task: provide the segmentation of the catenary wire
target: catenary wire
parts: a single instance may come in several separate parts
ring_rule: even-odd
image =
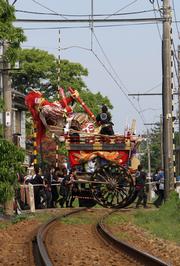
[[[30,28],[20,27],[24,30],[49,30],[66,29],[86,29],[90,27],[88,26],[60,26],[56,27],[28,27]],[[136,23],[120,24],[100,25],[94,25],[94,28],[104,28],[121,27],[136,26],[149,25],[153,25],[157,23],[155,22],[145,22],[147,23],[142,22],[140,23]],[[160,21],[159,23],[161,23]]]
[[[99,46],[101,50],[101,51],[106,59],[108,63],[115,75],[119,80],[122,85],[127,92],[129,93],[129,92],[125,86],[124,85],[120,78],[115,69],[111,63],[110,60],[106,54],[101,44],[100,45],[100,41],[98,39],[96,34],[95,33],[94,31],[93,34],[95,38],[95,39]]]
[[[162,82],[159,83],[150,89],[146,90],[145,93],[147,93],[157,88],[162,85]]]
[[[174,0],[172,0],[173,9],[174,11],[174,16],[176,22],[177,20],[177,19],[175,7]],[[178,33],[178,37],[180,40],[180,33],[179,28],[177,23],[175,23],[177,32]]]
[[[159,25],[160,24],[156,23],[157,28],[160,39],[162,42],[162,37],[161,32],[159,26]],[[153,2],[153,7],[155,10],[155,4]],[[157,18],[155,11],[154,14],[155,18]],[[159,12],[160,14],[161,16],[161,12]]]
[[[114,78],[112,74],[107,68],[105,65],[100,59],[96,53],[93,50],[91,51],[96,58],[102,66],[106,71],[108,74],[112,79],[115,83],[125,96],[128,100],[139,115],[145,125],[145,121],[144,118],[140,112],[134,104],[129,98],[127,94],[126,94],[124,90],[119,84],[115,78]]]
[[[97,55],[92,51],[94,55],[96,55],[96,58],[98,58]],[[141,117],[143,120],[144,123],[144,120],[142,116]],[[133,1],[132,3],[136,2],[137,1]],[[138,110],[136,111],[140,114]],[[37,1],[32,1],[35,2],[37,3]],[[44,6],[43,5],[43,7],[44,7]],[[111,73],[110,72],[110,74],[111,74]],[[127,96],[127,95],[126,94],[126,96]],[[129,101],[129,98],[128,99]],[[132,102],[131,103],[132,105]]]
[[[67,20],[69,19],[64,16],[51,9],[44,5],[35,0],[33,0],[31,1],[44,8],[46,8],[44,9],[51,11],[49,12],[53,12],[53,13],[58,15],[58,14],[64,18],[66,20]]]
[[[109,16],[108,16],[104,19],[107,19],[112,16],[113,16],[118,13],[118,12],[123,10],[132,5],[139,0],[135,0],[133,1],[120,9],[115,12]]]
[[[63,14],[57,13],[59,14],[52,13],[38,12],[34,11],[22,10],[16,9],[16,12],[19,13],[31,14],[38,15],[43,15],[58,16],[75,17],[90,17],[90,15],[88,14],[78,14],[80,15],[74,14]],[[149,13],[154,11],[158,11],[153,9],[152,9],[150,10],[136,11],[132,12],[120,13],[114,14],[113,16],[121,16],[132,15],[145,13]],[[92,16],[97,17],[111,16],[113,15],[111,14],[95,14]]]
[[[18,0],[14,0],[14,3],[13,1],[12,6],[15,5],[15,4],[17,1]]]

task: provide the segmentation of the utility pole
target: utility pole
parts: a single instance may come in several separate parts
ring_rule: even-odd
[[[163,147],[163,118],[161,113],[160,118],[160,142],[161,156],[161,168],[164,169],[164,162]]]
[[[147,149],[148,163],[148,176],[149,182],[151,179],[151,155],[149,141],[150,137],[149,139],[149,130],[147,130]]]
[[[3,94],[5,110],[4,111],[4,136],[8,141],[12,141],[12,98],[11,81],[9,75],[10,64],[5,57],[5,53],[6,53],[8,46],[8,44],[5,40],[3,43]]]
[[[171,14],[171,10],[169,0],[164,0],[163,3],[163,30],[162,53],[163,63],[162,70],[163,74],[162,91],[163,116],[163,151],[164,163],[165,185],[165,198],[166,200],[169,196],[170,191],[174,190],[174,172],[173,149],[173,131],[172,108],[172,88],[171,65],[171,21],[172,19]]]
[[[178,45],[178,114],[179,128],[179,146],[180,144],[180,45]]]

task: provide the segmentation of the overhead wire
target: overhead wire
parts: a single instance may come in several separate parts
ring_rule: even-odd
[[[14,3],[13,1],[12,6],[15,5],[15,4],[17,1],[18,0],[14,0]]]
[[[145,93],[147,93],[157,88],[162,85],[162,82],[159,83],[150,89],[146,90]]]
[[[114,81],[118,87],[123,93],[127,98],[128,100],[140,116],[144,124],[145,124],[145,120],[144,117],[138,109],[134,104],[129,98],[122,87],[114,77],[112,74],[94,51],[92,45],[91,46],[91,50],[86,48],[83,48],[84,49],[92,52],[93,54],[101,64],[106,71]],[[97,42],[99,42],[99,46],[105,57],[107,61],[111,67],[111,68],[117,77],[119,77],[118,76],[109,60],[104,51],[100,43],[97,38],[97,37],[93,31],[91,33],[95,38]],[[113,14],[112,14],[109,16],[117,15],[117,14],[119,11],[124,9],[129,6],[138,1],[139,0],[135,0],[121,9],[117,11]],[[32,0],[32,1],[49,10],[49,11],[53,11],[52,10],[46,7],[35,0]],[[64,49],[76,48],[81,48],[83,47],[77,46],[70,46],[72,47],[67,47],[63,49],[66,50]],[[56,13],[54,10],[53,12],[61,16],[63,16],[62,14]],[[92,20],[93,18],[93,12],[91,12],[92,14]],[[118,26],[116,25],[108,25],[110,26]],[[93,26],[92,24],[91,31],[93,28],[94,24]],[[101,27],[103,26],[99,26],[97,27]],[[107,25],[103,25],[106,26],[108,26]],[[145,24],[147,23],[142,23]],[[66,17],[65,19],[67,19]],[[59,26],[58,28],[60,28]],[[68,28],[70,28],[69,26]],[[107,17],[106,18],[107,20]],[[57,27],[56,28],[57,30]]]
[[[111,69],[114,73],[116,77],[120,80],[121,84],[123,84],[118,75],[111,63],[103,48],[98,39],[94,31],[93,24],[90,25],[91,35],[91,51],[96,58],[101,64],[106,71],[110,76],[116,84],[120,90],[121,90],[128,100],[138,113],[141,118],[143,122],[143,124],[145,124],[145,120],[143,116],[139,110],[138,110],[134,104],[129,98],[127,94],[125,93],[124,88],[127,92],[127,90],[124,85],[122,86],[124,87],[120,86],[120,85],[116,79],[112,74],[94,51],[93,48],[93,37],[94,35],[95,39],[99,46],[101,51],[103,54]],[[93,0],[91,0],[91,18],[93,21]]]
[[[112,74],[101,60],[96,53],[92,50],[93,55],[94,55],[99,62],[106,71],[108,74],[112,79],[115,83],[125,96],[131,104],[135,110],[136,110],[143,122],[145,125],[145,121],[142,115],[135,105],[134,104],[129,98],[127,94],[126,94],[124,90],[119,84],[115,78],[114,78]]]
[[[122,85],[128,93],[129,93],[129,92],[121,80],[115,69],[111,63],[110,60],[106,54],[101,44],[100,45],[100,41],[98,39],[96,34],[95,33],[94,31],[93,34],[95,38],[95,39],[97,42],[99,46],[101,51],[106,59],[108,63],[115,75],[119,80]]]
[[[31,1],[42,7],[46,9],[46,10],[50,10],[49,11],[54,13],[55,14],[59,15],[65,19],[68,20],[68,18],[62,15],[51,9],[46,6],[35,0],[33,0]]]
[[[20,27],[24,30],[49,30],[66,29],[86,29],[90,27],[88,26],[59,26],[57,27],[28,27],[30,28],[24,27]],[[121,27],[136,26],[149,25],[153,25],[157,22],[139,22],[141,23],[137,23],[133,24],[135,23],[121,24],[117,24],[101,25],[94,25],[94,28],[110,28]],[[160,21],[159,23],[161,23]]]
[[[89,48],[84,47],[76,45],[72,45],[74,46],[62,47],[61,46],[61,50],[66,50],[75,48],[84,50],[91,51],[91,49]],[[37,47],[40,49],[45,49],[58,50],[58,48],[56,47],[39,46]],[[34,46],[32,45],[23,45],[20,47],[25,48],[34,48]]]
[[[53,13],[49,13],[33,11],[23,10],[16,9],[16,12],[19,13],[31,14],[38,15],[43,15],[54,16],[58,16],[75,17],[90,17],[90,14],[64,14],[56,13],[58,14]],[[151,10],[136,11],[132,12],[118,13],[113,15],[113,16],[120,16],[132,15],[145,13],[149,13],[154,11],[154,9],[149,9]],[[93,14],[94,17],[101,17],[108,16],[112,16],[112,15],[113,14]]]
[[[113,16],[118,13],[118,12],[123,10],[132,5],[139,0],[133,0],[132,2],[117,10],[117,11],[110,15],[104,18],[107,19],[112,16]]]
[[[160,24],[156,23],[157,28],[160,39],[162,42],[162,37],[161,32],[159,26],[159,25]],[[159,3],[158,2],[159,10],[160,15],[161,15]],[[155,10],[155,5],[153,1],[153,7]],[[154,14],[155,18],[157,18],[155,11]]]
[[[174,13],[175,21],[177,21],[177,19],[175,7],[174,0],[172,0],[172,2]],[[177,22],[175,22],[177,32],[178,36],[179,40],[180,38],[180,32]]]

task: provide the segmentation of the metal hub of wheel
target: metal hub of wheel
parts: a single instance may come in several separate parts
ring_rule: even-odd
[[[101,205],[105,207],[112,208],[121,208],[127,206],[134,192],[134,185],[133,180],[131,176],[127,170],[123,167],[119,165],[113,164],[107,164],[97,169],[94,173],[91,179],[93,182],[91,185],[92,193],[97,202]]]
[[[117,180],[113,178],[109,178],[108,181],[108,185],[107,185],[109,190],[115,191],[113,190],[118,189],[118,185],[119,185]]]

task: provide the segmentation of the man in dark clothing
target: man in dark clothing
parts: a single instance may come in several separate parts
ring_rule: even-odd
[[[112,128],[113,124],[111,120],[111,115],[108,111],[108,109],[106,105],[103,105],[101,110],[102,110],[100,114],[97,115],[96,120],[99,126],[100,124],[101,128],[100,134],[107,135],[114,135],[113,126]]]
[[[135,176],[136,178],[136,184],[135,188],[136,186],[137,195],[138,199],[137,200],[136,207],[137,209],[143,200],[143,204],[144,208],[147,208],[147,195],[145,190],[145,186],[146,178],[147,174],[143,171],[141,170],[143,169],[142,165],[138,165],[138,168]]]
[[[153,204],[158,208],[161,206],[164,200],[164,172],[161,168],[158,172],[157,178],[156,180],[158,187],[158,196],[156,200],[155,200]]]
[[[30,180],[30,183],[34,185],[40,185],[38,186],[34,186],[34,192],[35,206],[36,210],[38,208],[41,208],[40,198],[41,190],[45,189],[43,187],[43,180],[40,174],[39,173],[39,168],[35,168],[35,174],[33,178],[33,179]]]
[[[60,186],[60,196],[59,203],[62,208],[64,207],[64,203],[66,203],[66,207],[68,207],[68,201],[69,189],[69,185],[68,185],[70,178],[68,174],[67,173],[67,169],[65,168],[64,167],[62,171],[63,173],[63,179]]]

